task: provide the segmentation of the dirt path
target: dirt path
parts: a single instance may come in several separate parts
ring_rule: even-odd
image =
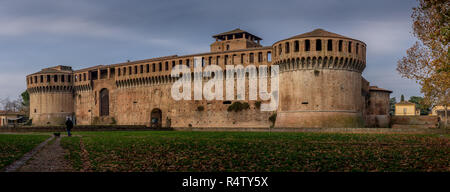
[[[48,144],[36,154],[23,166],[16,171],[23,172],[67,172],[74,171],[69,161],[65,159],[65,153],[64,149],[60,146],[60,142],[61,138],[57,137],[54,141],[52,141]]]

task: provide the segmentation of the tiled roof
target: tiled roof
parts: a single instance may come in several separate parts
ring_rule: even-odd
[[[225,32],[218,34],[212,36],[214,37],[218,37],[228,35],[236,34],[240,33],[244,33],[249,34],[253,36],[257,39],[261,40],[263,39],[246,31],[242,30],[238,28],[235,29],[227,32]]]
[[[380,91],[392,93],[392,91],[390,90],[380,88],[376,86],[370,86],[369,89],[371,91]]]
[[[330,37],[337,38],[348,39],[357,40],[352,38],[351,38],[334,33],[321,29],[315,29],[313,31],[301,34],[285,39],[283,40],[296,39],[300,38],[317,37]]]

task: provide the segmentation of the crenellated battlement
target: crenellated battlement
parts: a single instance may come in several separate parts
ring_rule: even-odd
[[[366,45],[364,42],[326,31],[321,29],[316,29],[316,30],[276,42],[273,46],[274,59],[274,64],[278,64],[280,67],[280,72],[301,69],[332,69],[356,71],[361,73],[364,69],[366,64]]]

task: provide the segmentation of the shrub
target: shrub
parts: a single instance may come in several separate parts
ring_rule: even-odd
[[[276,121],[277,113],[273,113],[269,118],[268,120],[272,123],[272,126],[274,126]]]
[[[250,108],[249,104],[246,102],[243,103],[239,102],[235,102],[229,106],[227,110],[229,112],[234,111],[236,112],[248,109]]]
[[[261,101],[256,101],[255,103],[255,107],[258,109],[260,109],[261,103]]]
[[[33,125],[32,124],[32,119],[27,120],[24,124],[24,125],[29,126]]]

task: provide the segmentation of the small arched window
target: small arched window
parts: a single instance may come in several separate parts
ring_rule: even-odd
[[[305,40],[305,51],[310,51],[310,40]]]
[[[356,46],[356,54],[360,53],[359,52],[359,43],[357,43]]]
[[[316,51],[321,51],[322,49],[322,43],[321,39],[316,39]]]
[[[294,41],[294,52],[299,52],[299,41]]]
[[[230,47],[227,43],[226,48],[226,50],[229,50]]]
[[[350,41],[349,40],[348,47],[348,52],[351,53],[352,52],[351,45],[352,47],[352,42]]]
[[[291,43],[287,42],[285,44],[285,49],[286,51],[284,52],[289,53],[290,51],[290,44]]]
[[[330,38],[327,43],[327,51],[331,51],[333,50],[332,46],[333,48],[332,41]]]

